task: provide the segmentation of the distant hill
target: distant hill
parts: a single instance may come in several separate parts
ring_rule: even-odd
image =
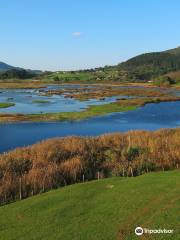
[[[112,66],[108,66],[91,69],[87,69],[74,71],[66,71],[68,72],[59,71],[52,73],[46,73],[46,77],[49,81],[62,82],[60,83],[69,82],[115,82],[145,82],[152,81],[158,84],[169,85],[180,82],[180,47],[175,48],[161,52],[157,52],[145,53],[134,57],[128,60],[117,65]],[[42,74],[42,79],[44,76]]]
[[[165,51],[166,52],[171,54],[180,55],[180,45],[179,47]]]
[[[16,70],[25,71],[33,75],[41,75],[40,79],[43,79],[45,77],[50,81],[63,82],[72,82],[76,81],[83,82],[111,82],[115,81],[120,82],[146,82],[150,80],[155,80],[160,77],[166,75],[170,74],[176,78],[171,79],[180,82],[179,73],[178,78],[176,72],[180,70],[180,47],[160,52],[156,52],[146,53],[136,56],[128,60],[117,65],[111,66],[107,66],[98,68],[81,70],[73,71],[69,71],[45,72],[42,74],[44,72],[37,70],[32,70],[14,67],[0,61],[0,73],[11,70]],[[10,75],[15,76],[13,71],[13,75],[11,72],[7,74],[9,79]],[[22,77],[24,74],[19,73]]]
[[[11,69],[6,71],[2,71],[0,75],[0,79],[2,80],[9,79],[26,79],[31,78],[36,76],[37,74],[32,71],[28,71],[23,69],[13,68]]]
[[[16,67],[9,65],[3,62],[0,62],[0,71],[5,71],[13,69],[16,69]]]
[[[148,80],[153,78],[154,77],[171,72],[180,70],[180,47],[177,48],[161,52],[155,52],[142,54],[132,58],[125,62],[119,64],[118,67],[119,70],[127,71],[128,73],[128,78],[131,79]]]
[[[9,65],[3,62],[0,62],[0,79],[5,79],[18,78],[22,79],[34,77],[34,76],[42,73],[43,72],[39,70],[23,69],[25,68],[16,67]]]

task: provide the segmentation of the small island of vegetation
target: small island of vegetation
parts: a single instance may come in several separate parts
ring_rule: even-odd
[[[33,100],[32,103],[40,103],[38,104],[50,103],[50,101],[46,100]]]
[[[1,123],[6,122],[17,122],[30,121],[37,122],[58,121],[76,121],[90,118],[92,117],[101,116],[112,113],[119,112],[124,112],[134,110],[140,107],[150,103],[171,102],[176,101],[180,101],[180,97],[165,95],[160,95],[161,97],[155,96],[157,97],[144,97],[117,99],[116,102],[108,103],[101,105],[92,105],[82,111],[65,112],[49,113],[26,114],[22,114],[0,113],[0,121]]]
[[[14,104],[16,103],[7,102],[0,102],[0,108],[8,108],[16,105]]]

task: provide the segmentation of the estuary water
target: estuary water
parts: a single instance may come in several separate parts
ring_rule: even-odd
[[[180,102],[164,102],[156,104],[148,104],[145,106],[135,110],[127,112],[121,113],[115,113],[100,117],[97,117],[81,121],[73,122],[58,122],[36,123],[14,123],[0,124],[0,153],[16,148],[17,147],[30,145],[42,140],[54,137],[61,137],[69,135],[94,136],[107,133],[118,132],[123,132],[131,130],[139,129],[148,130],[154,130],[162,128],[174,128],[180,126]]]
[[[12,89],[4,90],[0,89],[0,102],[6,102],[13,103],[16,105],[6,108],[1,108],[0,111],[2,113],[12,113],[33,114],[46,113],[63,112],[67,112],[82,111],[91,105],[100,105],[108,103],[115,102],[117,97],[107,97],[102,100],[98,99],[92,99],[85,101],[81,101],[70,97],[66,97],[66,95],[62,94],[54,94],[50,95],[46,94],[46,91],[51,90],[63,90],[65,86],[58,86],[60,87],[50,85],[44,89],[15,89],[17,90]],[[120,98],[128,97],[126,96],[121,96]],[[73,86],[70,87],[73,88]]]

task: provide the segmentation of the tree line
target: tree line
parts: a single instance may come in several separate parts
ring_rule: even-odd
[[[23,69],[10,69],[12,70],[8,70],[4,72],[0,73],[0,78],[1,80],[8,79],[25,79],[32,78],[36,76],[36,74],[31,71],[27,71]]]

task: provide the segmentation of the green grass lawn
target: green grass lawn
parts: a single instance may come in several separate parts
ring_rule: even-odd
[[[168,172],[151,173],[135,178],[123,178],[119,177],[68,186],[61,189],[55,190],[21,201],[0,207],[0,240],[7,240],[70,240],[109,240],[122,239],[126,240],[143,239],[163,239],[172,240],[179,239],[178,231],[178,203],[180,184],[180,171],[170,171]],[[138,237],[133,233],[136,226],[140,226],[152,229],[164,228],[176,230],[174,234],[154,234],[151,236]]]
[[[12,106],[16,106],[15,105],[14,103],[6,102],[0,102],[0,108],[7,108]]]
[[[54,81],[58,83],[60,83],[67,82],[65,83],[72,82],[88,82],[88,83],[92,81],[95,82],[97,77],[98,77],[97,74],[96,74],[92,72],[77,72],[73,73],[69,72],[62,73],[64,72],[58,72],[60,73],[55,72],[47,76],[47,79],[43,79],[43,81]]]

